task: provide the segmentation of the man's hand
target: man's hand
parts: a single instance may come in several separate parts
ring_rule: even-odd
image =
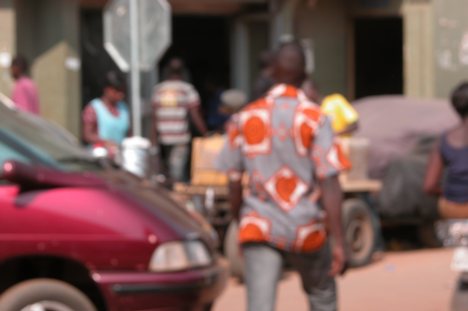
[[[332,247],[332,258],[331,267],[329,273],[333,277],[344,274],[346,270],[346,258],[344,248],[345,247],[337,245]]]

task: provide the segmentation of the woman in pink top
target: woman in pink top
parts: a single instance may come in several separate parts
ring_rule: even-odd
[[[17,108],[23,111],[39,115],[39,99],[36,84],[27,76],[28,68],[28,62],[24,57],[20,56],[16,56],[12,61],[11,70],[11,74],[15,82],[12,94],[12,99],[15,103]]]

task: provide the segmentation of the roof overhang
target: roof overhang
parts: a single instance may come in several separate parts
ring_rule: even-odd
[[[225,15],[237,13],[247,4],[264,4],[268,2],[268,0],[167,0],[171,5],[174,14],[220,15]],[[94,8],[96,9],[103,8],[109,0],[80,0],[80,4],[82,8]]]
[[[191,14],[222,15],[233,14],[239,12],[245,5],[250,4],[257,4],[266,3],[268,0],[169,0],[172,6],[174,14]]]

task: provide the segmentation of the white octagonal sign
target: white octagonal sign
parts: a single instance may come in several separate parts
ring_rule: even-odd
[[[171,14],[170,7],[166,0],[112,0],[107,6],[104,13],[104,43],[106,49],[122,71],[128,72],[130,68],[131,55],[130,36],[131,32],[130,15],[130,1],[136,1],[138,9],[138,15],[139,51],[139,62],[141,70],[151,70],[157,61],[163,54],[171,43]]]

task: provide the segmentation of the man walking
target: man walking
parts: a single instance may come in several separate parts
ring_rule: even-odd
[[[220,167],[229,174],[230,186],[230,201],[235,216],[239,221],[239,236],[245,261],[245,278],[247,289],[249,311],[274,311],[277,285],[285,262],[298,271],[301,277],[303,288],[306,292],[311,311],[333,311],[337,309],[336,289],[334,277],[343,271],[345,259],[341,223],[341,211],[342,193],[337,177],[342,167],[341,156],[334,143],[334,135],[329,120],[320,112],[320,108],[309,100],[299,88],[305,76],[305,56],[299,43],[291,42],[282,45],[276,53],[273,66],[273,77],[276,84],[264,97],[250,104],[233,117],[228,133],[228,139],[219,157]],[[243,172],[249,175],[248,188],[243,199],[241,179]]]
[[[165,81],[155,86],[153,94],[153,122],[154,122],[152,139],[154,145],[159,145],[162,162],[172,181],[183,181],[187,179],[185,175],[186,167],[189,157],[191,137],[190,128],[190,120],[192,121],[199,132],[203,135],[207,135],[207,129],[199,110],[200,104],[200,99],[198,94],[192,85],[184,81],[183,82],[186,70],[182,60],[175,58],[170,60],[164,72],[165,76]]]

